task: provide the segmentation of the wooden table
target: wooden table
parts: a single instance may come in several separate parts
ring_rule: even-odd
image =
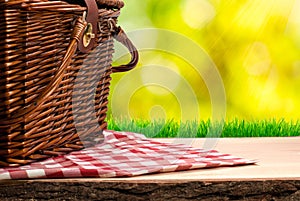
[[[147,175],[128,178],[116,178],[94,179],[87,178],[79,179],[41,180],[0,181],[0,200],[41,200],[45,199],[62,200],[177,200],[269,200],[273,199],[284,200],[300,200],[300,137],[292,137],[288,138],[229,138],[213,140],[213,148],[221,152],[251,159],[257,159],[258,163],[255,165],[232,167],[226,167],[157,174]],[[208,139],[177,139],[176,142],[186,143],[196,147],[201,147],[206,143]],[[155,139],[164,142],[174,142],[174,139]]]

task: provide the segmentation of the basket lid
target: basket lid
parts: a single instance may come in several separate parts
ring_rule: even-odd
[[[119,9],[121,8],[125,5],[124,4],[123,0],[94,0],[96,1],[99,8],[106,8],[104,7],[115,8]],[[62,0],[64,1],[71,4],[77,4],[81,6],[85,6],[85,0]]]

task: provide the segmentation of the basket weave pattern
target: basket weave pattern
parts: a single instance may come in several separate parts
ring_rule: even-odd
[[[107,127],[105,120],[107,108],[110,80],[110,75],[112,71],[113,38],[109,20],[116,22],[120,12],[119,8],[123,6],[122,1],[102,1],[98,4],[99,26],[97,47],[88,53],[75,52],[70,64],[64,72],[61,80],[56,89],[48,96],[43,98],[42,102],[34,112],[30,112],[20,116],[23,110],[37,106],[36,101],[54,77],[63,60],[71,39],[74,23],[79,16],[87,9],[81,5],[60,1],[30,0],[19,0],[5,1],[1,0],[0,4],[1,8],[0,15],[0,115],[0,122],[8,122],[4,125],[0,125],[0,166],[11,166],[29,163],[41,159],[80,149],[89,142],[91,138],[101,140],[101,131]],[[83,138],[87,143],[82,143]],[[17,121],[14,119],[22,119]]]

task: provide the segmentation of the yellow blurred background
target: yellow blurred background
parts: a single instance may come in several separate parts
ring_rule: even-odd
[[[132,39],[134,43],[151,43],[148,47],[139,48],[141,57],[139,65],[135,70],[126,73],[114,74],[112,82],[109,112],[116,118],[126,116],[131,118],[188,120],[193,119],[210,119],[216,106],[212,104],[211,86],[207,86],[205,79],[195,69],[184,55],[171,54],[177,51],[163,48],[170,48],[171,43],[182,49],[189,55],[197,59],[201,53],[203,59],[197,64],[201,69],[211,65],[217,69],[224,85],[225,103],[221,103],[220,112],[216,108],[215,113],[220,113],[220,118],[231,119],[277,119],[296,120],[300,117],[298,109],[300,105],[299,93],[300,79],[300,0],[125,0],[125,6],[121,11],[119,23]],[[179,40],[172,41],[155,37],[149,33],[148,28],[169,31],[172,36],[176,35]],[[115,64],[127,62],[129,55],[115,57]],[[187,46],[195,42],[204,51],[200,53]],[[117,55],[121,48],[117,44],[116,49]],[[185,42],[188,38],[192,42]]]

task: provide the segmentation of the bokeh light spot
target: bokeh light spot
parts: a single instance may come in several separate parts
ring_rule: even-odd
[[[175,91],[179,84],[181,80],[179,75],[178,68],[175,63],[172,62],[167,60],[160,59],[162,65],[164,63],[164,67],[155,66],[150,66],[146,68],[141,68],[141,72],[140,70],[142,82],[148,90],[157,95],[165,95]],[[150,85],[147,85],[150,83],[159,83],[163,86],[168,86],[168,90],[162,89],[164,88],[155,87],[155,88]]]
[[[262,75],[268,73],[269,69],[271,65],[271,60],[270,55],[268,49],[266,45],[260,42],[254,42],[246,51],[246,57],[244,61],[244,67],[248,73],[250,75],[257,76]]]
[[[163,120],[167,119],[166,112],[164,108],[160,105],[156,105],[154,106],[150,109],[150,110],[149,114],[150,118],[154,120],[158,119],[159,120]]]
[[[184,3],[182,13],[183,18],[186,24],[193,28],[200,28],[204,26],[210,21],[214,18],[216,13],[214,7],[206,0],[185,0]]]

